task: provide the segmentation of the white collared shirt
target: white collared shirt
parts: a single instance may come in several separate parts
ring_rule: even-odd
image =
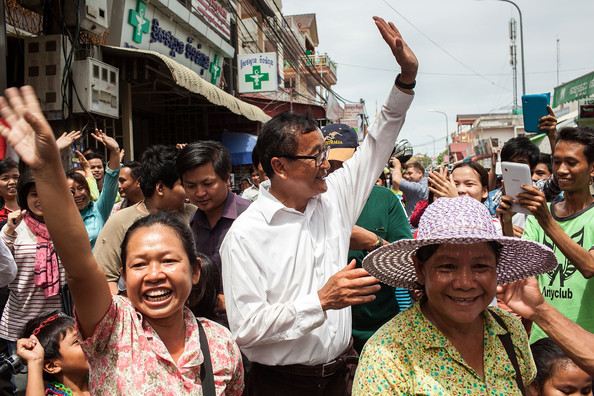
[[[323,311],[317,293],[331,276],[346,266],[351,230],[364,206],[376,179],[387,162],[413,97],[400,91],[394,87],[378,119],[377,130],[372,131],[344,166],[327,177],[328,191],[309,200],[304,213],[285,206],[269,193],[269,183],[261,183],[259,198],[237,219],[229,230],[220,248],[226,306],[230,327],[237,344],[250,361],[268,365],[282,365],[299,364],[314,365],[332,361],[347,348],[351,335],[351,308]]]

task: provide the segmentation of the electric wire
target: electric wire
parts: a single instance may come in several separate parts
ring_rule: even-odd
[[[483,79],[488,82],[492,85],[501,89],[506,90],[510,89],[501,86],[496,83],[474,69],[470,66],[465,63],[442,46],[425,33],[419,28],[410,20],[395,8],[386,0],[380,0],[383,2],[425,38],[439,49],[449,57],[469,71],[474,75]]]

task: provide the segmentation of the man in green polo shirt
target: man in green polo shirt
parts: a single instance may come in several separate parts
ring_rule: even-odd
[[[412,238],[409,224],[403,207],[398,198],[387,188],[374,186],[353,230],[350,243],[349,260],[355,259],[359,268],[363,258],[371,251],[387,243],[402,239],[408,239]],[[361,305],[352,306],[353,324],[352,332],[355,348],[359,353],[366,341],[384,324],[401,311],[411,305],[410,293],[405,289],[397,289],[398,301],[395,296],[395,288],[381,284],[381,290],[376,294],[376,298],[373,302]],[[326,143],[330,150],[328,158],[331,166],[330,172],[337,170],[353,155],[358,145],[357,133],[349,126],[342,124],[333,124],[322,128]]]

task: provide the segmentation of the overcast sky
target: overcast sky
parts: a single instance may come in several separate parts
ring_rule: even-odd
[[[456,130],[456,114],[499,112],[510,111],[513,100],[512,69],[509,63],[509,19],[514,16],[519,22],[517,11],[510,4],[493,0],[365,0],[283,0],[284,15],[308,13],[316,13],[320,45],[317,52],[326,53],[338,64],[338,82],[334,90],[349,100],[365,99],[370,117],[383,102],[398,71],[398,67],[390,51],[379,35],[371,17],[378,15],[394,22],[419,59],[420,65],[415,98],[400,137],[409,139],[416,146],[415,151],[433,154],[432,136],[437,139],[438,150],[445,148],[445,120],[442,114],[428,112],[433,108],[448,114],[450,131]],[[560,83],[566,82],[594,70],[594,42],[591,30],[594,16],[594,0],[555,1],[551,0],[516,0],[523,13],[527,93],[552,92],[557,83],[557,39],[560,39]],[[518,96],[521,97],[521,72],[518,22]]]

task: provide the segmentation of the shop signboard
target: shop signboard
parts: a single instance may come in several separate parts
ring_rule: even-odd
[[[191,0],[192,13],[200,16],[208,22],[210,26],[216,30],[225,40],[230,41],[230,20],[231,22],[230,13],[221,4],[218,0]]]
[[[215,85],[219,84],[222,70],[223,54],[205,42],[200,40],[186,28],[174,21],[145,0],[125,0],[124,11],[122,22],[121,36],[118,44],[123,47],[150,50],[163,54],[193,70],[206,80]]]
[[[272,52],[268,53],[244,54],[238,54],[238,87],[239,93],[251,93],[277,91],[279,86],[278,79],[277,53]]]
[[[554,93],[553,107],[556,107],[562,104],[591,96],[594,96],[594,72],[585,75],[555,88]]]

